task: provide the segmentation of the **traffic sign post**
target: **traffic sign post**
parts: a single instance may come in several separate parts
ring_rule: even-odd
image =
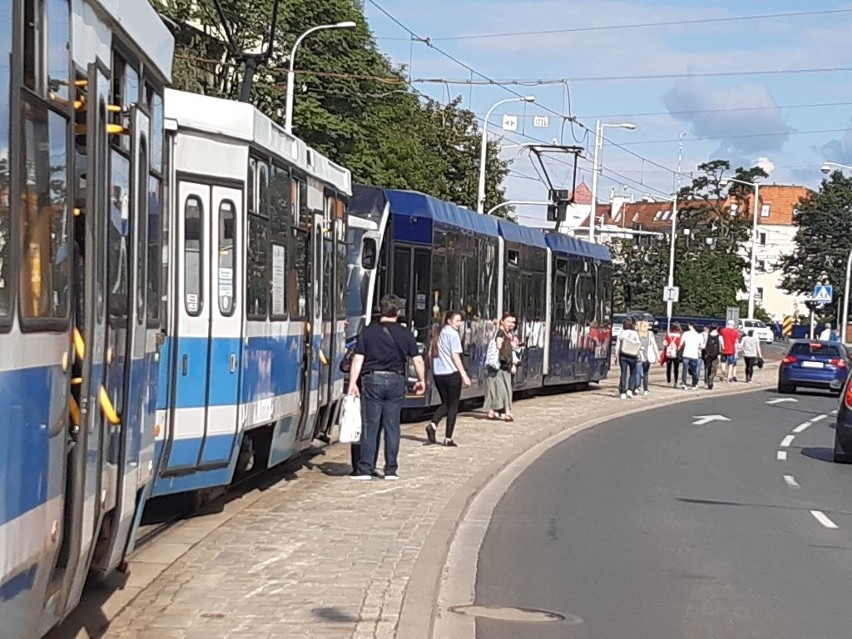
[[[679,302],[679,287],[675,286],[665,286],[664,291],[663,301],[668,302],[675,303]]]
[[[732,320],[736,323],[739,319],[740,315],[740,311],[739,307],[726,307],[726,321]]]
[[[818,303],[829,304],[833,301],[833,287],[830,285],[816,285],[814,288],[812,300],[813,301]]]

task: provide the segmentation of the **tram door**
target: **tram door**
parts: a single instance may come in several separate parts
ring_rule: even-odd
[[[236,301],[239,267],[240,228],[242,195],[240,190],[181,181],[178,187],[177,245],[178,249],[175,344],[170,430],[167,435],[166,473],[225,466],[229,463],[238,428],[238,397],[242,350],[242,304]]]
[[[397,246],[394,251],[393,274],[393,292],[404,301],[405,313],[403,319],[418,341],[424,345],[429,339],[430,320],[432,316],[431,307],[437,300],[431,299],[430,288],[431,253],[428,249],[403,246]]]
[[[105,555],[95,557],[94,566],[102,574],[114,567],[124,553],[123,541],[127,536],[136,507],[137,473],[142,431],[146,422],[147,382],[146,342],[148,190],[149,147],[148,142],[149,118],[140,108],[131,108],[131,141],[129,154],[125,154],[121,145],[110,150],[110,197],[107,228],[107,302],[105,387],[101,403],[106,419],[106,460],[101,498],[107,510],[112,507],[112,522],[102,532],[109,540]]]
[[[301,419],[298,438],[302,443],[313,438],[315,425],[320,403],[320,390],[322,365],[320,353],[322,345],[323,325],[323,315],[322,311],[323,295],[322,275],[324,271],[323,230],[324,222],[321,214],[313,214],[308,251],[304,266],[306,280],[309,284],[308,306],[306,310],[308,319],[305,326],[305,337],[301,407]]]

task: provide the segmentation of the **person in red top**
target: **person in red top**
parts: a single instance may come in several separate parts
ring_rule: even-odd
[[[680,362],[678,358],[678,353],[682,332],[681,326],[678,322],[674,322],[671,326],[670,330],[663,340],[663,353],[665,358],[667,383],[672,384],[676,387],[678,382]]]
[[[736,351],[736,346],[740,336],[739,331],[736,329],[734,320],[728,320],[725,327],[719,331],[723,339],[723,345],[721,350],[722,360],[722,375],[728,382],[732,381],[736,382],[736,366],[737,362]]]

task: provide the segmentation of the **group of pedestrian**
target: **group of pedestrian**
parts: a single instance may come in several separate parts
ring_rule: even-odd
[[[623,329],[616,342],[616,352],[620,369],[619,388],[620,397],[624,399],[642,393],[646,396],[650,395],[649,384],[649,374],[651,365],[660,358],[660,353],[648,322],[643,320],[635,322],[631,319],[626,319],[623,324]]]
[[[740,359],[744,360],[746,384],[753,381],[755,366],[762,366],[762,351],[759,339],[752,328],[741,334],[733,320],[728,320],[725,326],[720,329],[715,323],[705,327],[702,332],[698,332],[694,323],[688,322],[685,332],[679,323],[675,322],[663,340],[663,352],[660,363],[666,365],[666,378],[667,384],[693,389],[697,388],[703,371],[704,384],[709,389],[713,389],[717,381],[738,382],[738,367]]]
[[[386,480],[399,480],[398,464],[401,412],[407,385],[407,360],[411,359],[418,377],[413,391],[418,395],[425,394],[425,363],[412,333],[398,321],[403,309],[403,302],[397,296],[391,294],[381,297],[379,319],[363,329],[356,344],[349,374],[348,394],[361,398],[362,428],[360,442],[352,446],[352,480],[367,480],[381,476]],[[436,445],[438,426],[446,418],[443,446],[456,447],[454,433],[463,388],[472,385],[462,358],[463,351],[460,332],[464,319],[460,312],[450,311],[445,314],[439,331],[430,341],[430,355],[433,382],[442,402],[425,428],[428,441]],[[519,341],[515,333],[517,319],[513,313],[504,313],[496,333],[489,342],[486,358],[487,387],[485,405],[489,418],[512,421],[512,378],[520,364]],[[376,470],[380,443],[384,435],[384,473],[380,476]]]

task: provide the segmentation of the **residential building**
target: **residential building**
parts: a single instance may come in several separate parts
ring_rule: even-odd
[[[756,250],[756,302],[775,320],[780,321],[785,316],[805,312],[805,297],[788,294],[780,288],[783,275],[777,267],[780,257],[794,252],[796,231],[795,220],[798,202],[810,192],[806,187],[794,185],[761,184],[759,192]],[[621,202],[609,204],[598,204],[598,225],[596,229],[596,242],[607,243],[618,237],[668,236],[672,223],[672,204],[669,200],[659,201],[644,200],[639,202]],[[732,215],[739,215],[751,222],[753,218],[753,191],[741,198],[728,198],[725,205]],[[573,229],[573,235],[588,237],[589,217]],[[738,293],[738,299],[747,300],[750,272],[748,267],[745,273],[746,290]],[[750,260],[751,246],[748,242],[743,248],[742,258]]]

